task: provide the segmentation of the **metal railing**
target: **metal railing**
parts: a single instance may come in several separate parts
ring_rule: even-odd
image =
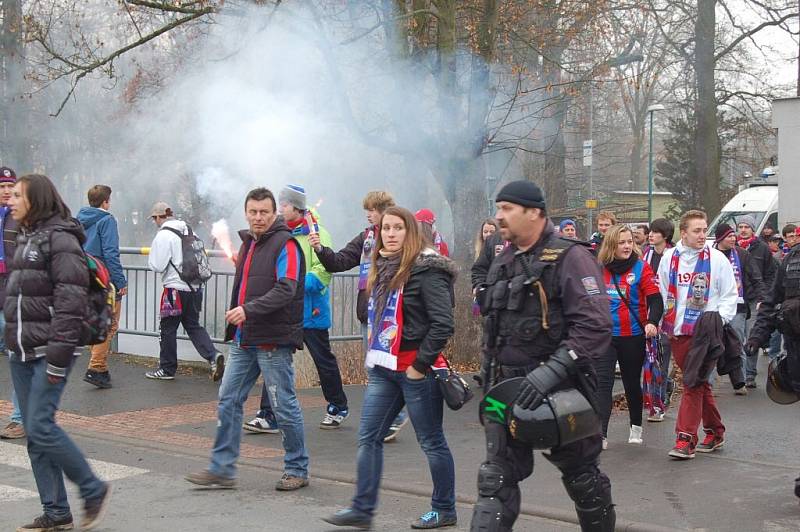
[[[162,290],[161,274],[151,271],[144,260],[140,259],[141,264],[128,264],[136,261],[136,256],[143,257],[149,253],[149,248],[122,247],[120,251],[123,256],[123,269],[128,282],[128,293],[122,300],[119,334],[152,337],[159,337],[159,309]],[[229,306],[234,277],[232,261],[220,250],[212,250],[207,253],[212,259],[213,276],[206,284],[203,293],[203,305],[199,321],[208,332],[214,343],[224,343],[225,326],[224,315]],[[356,314],[358,273],[353,272],[334,274],[329,287],[331,306],[331,341],[361,340],[361,326]],[[190,339],[181,328],[178,338],[184,340]],[[131,257],[130,261],[124,257]]]

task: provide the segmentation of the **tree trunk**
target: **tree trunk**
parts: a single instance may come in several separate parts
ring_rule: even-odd
[[[695,108],[696,126],[696,174],[703,182],[703,207],[711,219],[721,210],[720,185],[720,149],[717,128],[717,104],[715,96],[715,0],[698,0],[698,12],[695,28],[695,50],[696,102]]]
[[[634,129],[632,137],[633,143],[630,156],[630,165],[629,186],[631,190],[639,191],[647,189],[647,184],[642,185],[642,167],[643,145],[645,140],[642,134],[642,128]]]
[[[547,203],[549,209],[563,208],[567,206],[568,200],[566,172],[566,154],[564,136],[564,125],[567,108],[567,97],[560,89],[562,71],[560,65],[563,49],[552,48],[547,50],[546,57],[553,59],[544,61],[543,69],[544,79],[550,88],[548,99],[545,104],[547,108],[543,122],[545,136],[543,140],[545,155],[545,168],[540,185],[544,190]]]
[[[2,91],[0,95],[0,153],[2,164],[10,166],[19,172],[27,173],[33,169],[28,106],[25,97],[25,83],[24,76],[25,70],[22,15],[21,0],[4,0],[1,4],[3,22],[0,31],[0,61],[2,61]]]

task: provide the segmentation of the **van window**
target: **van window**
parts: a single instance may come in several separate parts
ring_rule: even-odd
[[[715,234],[716,227],[721,224],[726,223],[732,227],[735,232],[738,225],[738,219],[742,216],[748,215],[754,218],[756,227],[759,227],[767,213],[763,211],[756,212],[750,211],[722,211],[717,217],[709,226],[708,231],[709,238],[713,239],[713,235]]]

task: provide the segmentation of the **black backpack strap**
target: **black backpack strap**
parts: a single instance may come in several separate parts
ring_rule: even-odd
[[[170,227],[162,227],[158,230],[165,230],[170,232],[176,235],[180,238],[182,239],[185,235],[181,232],[174,228]],[[189,233],[191,236],[191,229],[189,229]]]

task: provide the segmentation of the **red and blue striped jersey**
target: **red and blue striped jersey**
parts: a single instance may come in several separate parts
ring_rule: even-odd
[[[633,312],[637,313],[640,322],[644,325],[647,319],[647,297],[659,293],[659,288],[656,282],[654,273],[648,264],[639,259],[634,266],[626,272],[619,275],[613,274],[607,269],[603,268],[604,280],[609,301],[612,318],[612,336],[635,336],[644,334]],[[622,296],[626,299],[631,308],[622,301]],[[617,284],[622,294],[618,293]]]

